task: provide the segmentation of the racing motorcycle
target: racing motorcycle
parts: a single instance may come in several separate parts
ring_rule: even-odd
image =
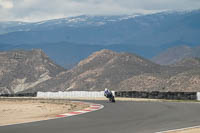
[[[114,103],[115,102],[115,98],[112,93],[110,94],[106,97],[110,100],[109,101]]]
[[[113,96],[109,97],[109,101],[114,103],[115,101],[115,97],[112,95]]]

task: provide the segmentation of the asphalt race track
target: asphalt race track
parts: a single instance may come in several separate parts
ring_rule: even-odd
[[[15,125],[9,126],[4,126],[0,127],[0,133],[152,133],[165,130],[181,128],[185,127],[194,126],[200,125],[200,103],[180,103],[158,102],[121,102],[117,101],[116,103],[108,103],[105,101],[92,101],[95,103],[99,103],[105,106],[103,109],[98,111],[80,115],[52,120],[22,124]]]

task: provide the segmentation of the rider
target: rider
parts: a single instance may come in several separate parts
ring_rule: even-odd
[[[105,88],[104,92],[104,96],[107,98],[111,98],[112,97],[112,93],[109,89]]]

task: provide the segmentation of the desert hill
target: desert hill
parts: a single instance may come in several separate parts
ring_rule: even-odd
[[[70,70],[60,73],[56,77],[44,82],[40,84],[36,87],[30,90],[34,92],[42,90],[43,91],[56,91],[89,90],[93,91],[98,90],[102,90],[105,88],[109,88],[113,90],[126,90],[149,91],[188,91],[199,90],[198,86],[193,83],[194,77],[197,82],[199,81],[199,72],[194,75],[190,73],[198,72],[199,69],[194,70],[190,68],[183,66],[162,66],[154,63],[139,56],[127,53],[118,53],[108,50],[102,50],[92,54],[87,58],[83,60],[76,66]],[[187,80],[187,83],[184,81]]]
[[[87,58],[83,60],[76,66],[70,70],[65,72],[60,73],[57,77],[40,84],[38,88],[34,88],[33,91],[44,89],[47,91],[49,87],[47,86],[51,86],[51,91],[54,90],[60,90],[64,91],[69,90],[101,90],[105,88],[106,87],[116,89],[114,90],[120,89],[119,86],[121,82],[127,79],[132,77],[134,75],[140,75],[144,73],[160,73],[160,65],[158,65],[149,61],[138,56],[126,53],[118,53],[108,50],[102,50],[92,54],[92,55]]]
[[[1,71],[1,87],[1,93],[14,93],[18,92],[22,93],[26,92],[49,91],[73,91],[77,90],[81,91],[86,90],[93,91],[102,90],[105,88],[109,88],[112,90],[121,90],[144,91],[200,91],[199,82],[200,84],[200,75],[199,58],[185,59],[181,61],[175,65],[164,66],[156,64],[148,60],[136,55],[127,53],[119,53],[103,49],[105,50],[98,51],[94,53],[87,58],[78,63],[76,66],[69,70],[65,70],[51,62],[47,56],[40,50],[36,50],[27,52],[21,51],[22,55],[20,56],[12,56],[21,52],[14,52],[15,54],[12,53],[11,56],[6,55],[8,59],[4,62],[2,66],[5,66],[6,62],[8,63],[9,69],[3,69]],[[5,60],[6,58],[3,59],[3,54],[1,54],[1,60]],[[7,70],[6,74],[3,73]]]
[[[15,93],[26,90],[35,86],[40,83],[50,79],[65,69],[53,63],[45,54],[42,50],[36,49],[35,50],[27,51],[21,50],[4,52],[0,52],[0,94],[3,93]]]

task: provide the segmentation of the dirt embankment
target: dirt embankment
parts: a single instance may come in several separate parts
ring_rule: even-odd
[[[5,125],[21,123],[36,121],[43,120],[51,119],[56,117],[56,115],[74,111],[80,110],[84,108],[87,108],[89,105],[82,104],[78,102],[71,102],[67,100],[54,100],[34,99],[15,99],[11,98],[11,99],[0,98],[0,126]]]

